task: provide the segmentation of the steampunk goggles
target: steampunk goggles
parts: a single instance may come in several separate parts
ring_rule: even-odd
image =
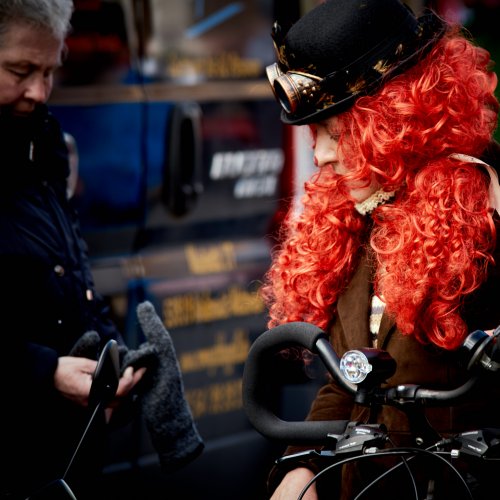
[[[337,78],[340,80],[340,75],[338,71],[325,77],[321,77],[304,72],[291,70],[284,72],[281,68],[279,63],[270,64],[266,69],[266,73],[275,97],[282,107],[285,112],[292,115],[296,114],[298,110],[314,109],[318,110],[330,106],[339,101],[334,99],[334,95],[332,91],[335,86],[334,79]]]

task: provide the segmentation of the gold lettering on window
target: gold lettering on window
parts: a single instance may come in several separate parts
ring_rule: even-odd
[[[210,415],[215,415],[243,409],[242,408],[241,383],[241,379],[235,379],[226,382],[218,383],[204,387],[186,390],[185,394],[194,418],[198,418]]]
[[[191,245],[187,245],[185,249],[186,258],[189,270],[192,274],[197,275],[231,271],[236,268],[236,261],[234,245],[230,242],[225,242],[219,245],[206,247],[202,247]]]
[[[163,300],[163,315],[166,328],[174,328],[215,321],[255,314],[261,314],[264,310],[264,305],[262,300],[256,291],[248,291],[236,286],[217,296],[213,296],[208,293],[178,295],[167,297]]]
[[[250,342],[247,334],[241,330],[236,330],[232,336],[231,341],[226,341],[225,336],[219,333],[216,337],[214,344],[208,347],[189,352],[179,354],[179,362],[183,373],[186,373],[205,370],[213,376],[218,368],[222,369],[225,375],[232,375],[234,372],[234,366],[245,362],[250,346]]]
[[[256,59],[243,59],[237,53],[231,52],[227,52],[216,56],[206,57],[197,59],[193,58],[172,57],[168,62],[168,68],[169,76],[174,79],[184,78],[186,74],[191,74],[195,73],[211,79],[240,78],[255,78],[259,76],[262,70],[262,63]]]

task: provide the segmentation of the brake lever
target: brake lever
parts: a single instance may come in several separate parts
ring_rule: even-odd
[[[387,430],[385,424],[363,424],[355,422],[350,422],[346,428],[346,432],[338,441],[335,449],[338,454],[359,454],[368,448],[380,448],[386,440],[387,436]]]
[[[460,445],[459,451],[464,454],[489,459],[500,459],[500,429],[487,428],[464,432],[455,437],[455,439]]]
[[[328,460],[340,454],[347,456],[363,454],[366,449],[371,448],[380,448],[386,440],[387,432],[385,425],[381,424],[364,424],[356,422],[351,422],[347,425],[345,433],[341,435],[328,434],[325,447],[320,450],[312,449],[283,456],[274,461],[277,466],[285,465],[289,466],[294,463],[298,463],[311,460]]]

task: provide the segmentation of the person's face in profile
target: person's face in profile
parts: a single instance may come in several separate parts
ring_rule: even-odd
[[[326,168],[331,168],[337,175],[344,176],[350,173],[338,152],[338,145],[340,133],[340,124],[335,116],[324,121],[310,125],[313,140],[314,160],[316,166],[321,169]],[[369,183],[360,181],[350,180],[347,182],[349,194],[354,201],[358,203],[365,200],[379,189],[380,185],[373,178]]]

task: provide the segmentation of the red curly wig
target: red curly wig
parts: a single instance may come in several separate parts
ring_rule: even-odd
[[[336,117],[341,126],[338,151],[350,173],[342,178],[325,166],[305,186],[303,210],[299,216],[290,216],[285,226],[283,243],[277,249],[261,291],[270,313],[269,328],[288,321],[307,321],[327,330],[335,314],[338,297],[346,288],[358,264],[361,253],[370,246],[375,265],[374,288],[385,299],[387,312],[393,316],[400,331],[421,341],[449,349],[456,348],[468,332],[460,313],[464,299],[484,282],[496,240],[496,230],[488,200],[489,176],[477,165],[450,158],[455,152],[479,157],[490,141],[497,122],[498,103],[494,96],[497,79],[490,69],[489,53],[476,46],[454,29],[438,42],[427,57],[409,70],[387,82],[375,95],[360,97],[348,111]],[[357,213],[347,194],[346,184],[349,180],[363,181],[368,185],[373,179],[387,191],[396,191],[396,197],[373,211],[371,218]]]

